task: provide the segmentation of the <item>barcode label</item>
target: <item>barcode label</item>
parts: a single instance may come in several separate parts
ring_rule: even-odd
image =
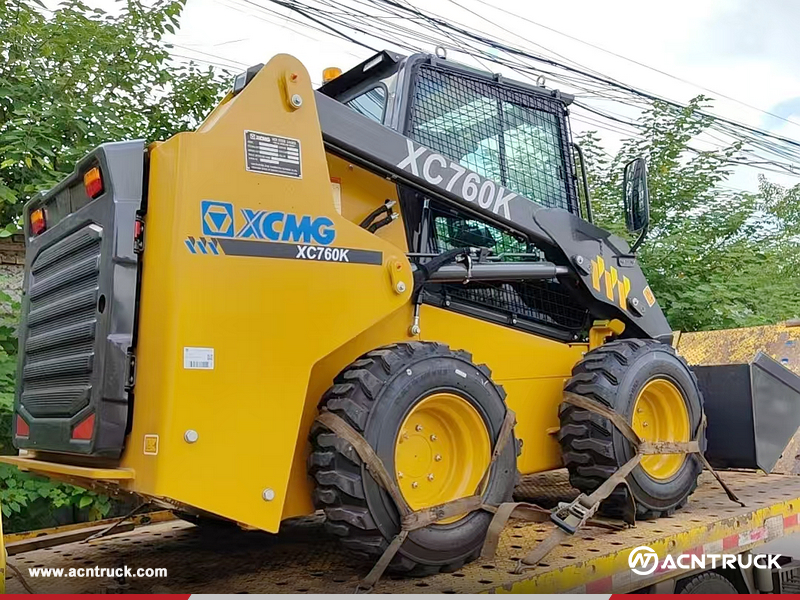
[[[184,369],[193,369],[210,370],[214,369],[214,348],[184,347]]]

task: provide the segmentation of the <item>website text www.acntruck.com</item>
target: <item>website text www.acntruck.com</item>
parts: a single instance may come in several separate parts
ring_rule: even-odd
[[[99,578],[103,577],[116,578],[122,577],[133,578],[162,578],[167,577],[167,568],[140,568],[134,569],[128,566],[114,567],[112,568],[96,566],[92,567],[55,568],[41,567],[31,567],[27,570],[30,577],[64,577],[75,578],[88,577]]]

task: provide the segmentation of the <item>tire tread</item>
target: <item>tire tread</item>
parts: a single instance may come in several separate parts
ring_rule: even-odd
[[[571,485],[587,495],[593,492],[621,466],[616,459],[612,442],[613,426],[604,418],[594,413],[569,404],[562,404],[559,411],[561,427],[558,436],[565,465],[569,472]],[[680,360],[696,383],[696,378],[686,362],[672,347],[654,340],[644,339],[623,339],[609,342],[590,351],[573,367],[573,375],[564,390],[586,397],[615,410],[617,387],[625,374],[626,369],[642,355],[656,348],[671,354]],[[601,510],[605,515],[617,517],[624,514],[628,501],[626,488],[618,487],[601,506]],[[669,515],[684,504],[697,485],[696,481],[684,498],[680,499],[675,507],[662,510],[654,510],[637,503],[636,518],[641,519],[651,519]]]
[[[308,460],[308,472],[317,485],[313,496],[315,507],[325,512],[327,530],[340,539],[347,549],[372,560],[378,559],[389,545],[370,515],[363,493],[360,460],[351,445],[316,422],[310,432],[312,451]],[[333,386],[326,391],[319,406],[341,417],[362,435],[376,397],[382,387],[402,369],[413,368],[413,362],[426,357],[450,357],[471,363],[471,354],[465,351],[453,351],[446,345],[434,342],[410,342],[393,344],[368,352],[349,366],[336,377]],[[390,570],[414,576],[421,576],[459,569],[465,563],[462,559],[449,564],[437,565],[420,564],[398,553],[389,566]],[[488,380],[492,373],[486,365],[475,365]],[[501,386],[495,384],[502,398],[506,395]]]

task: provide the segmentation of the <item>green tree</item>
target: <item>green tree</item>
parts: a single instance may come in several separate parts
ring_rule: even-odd
[[[126,0],[114,14],[90,7],[79,0],[66,0],[52,14],[37,0],[5,0],[0,3],[0,226],[12,228],[23,202],[42,189],[50,187],[68,173],[79,158],[100,143],[134,138],[161,139],[196,125],[217,102],[227,83],[211,71],[172,62],[163,35],[174,32],[185,0],[156,0],[146,7],[142,0]]]
[[[78,159],[102,142],[139,138],[157,140],[196,126],[215,105],[228,85],[223,78],[192,64],[182,66],[171,61],[164,35],[175,31],[185,0],[126,1],[119,3],[114,14],[95,9],[77,0],[66,0],[52,13],[38,0],[0,0],[0,238],[17,230],[22,204],[39,191],[48,188],[69,173]],[[98,518],[113,509],[108,499],[86,490],[24,474],[11,467],[0,464],[0,501],[7,532],[53,525],[56,512],[61,519]],[[0,280],[0,454],[13,452],[10,435],[17,351],[16,332],[19,304],[1,290],[7,289]]]
[[[731,174],[731,161],[739,156],[742,145],[735,143],[720,150],[698,151],[692,148],[692,141],[709,126],[709,119],[699,111],[707,106],[707,99],[700,95],[681,111],[657,102],[639,118],[643,136],[625,140],[616,154],[607,154],[595,132],[584,133],[580,141],[587,155],[588,173],[597,222],[626,237],[622,215],[622,170],[627,161],[643,155],[648,163],[651,200],[651,229],[638,255],[642,267],[672,327],[687,331],[738,327],[772,323],[800,314],[800,250],[796,236],[800,231],[800,210],[797,203],[799,189],[785,190],[762,179],[759,194],[732,191],[722,185]]]

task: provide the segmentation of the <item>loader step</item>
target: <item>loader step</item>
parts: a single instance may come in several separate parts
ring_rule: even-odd
[[[240,592],[351,593],[373,564],[342,553],[334,538],[324,532],[320,516],[286,522],[278,536],[257,532],[209,530],[181,522],[161,523],[82,544],[76,543],[19,554],[10,558],[36,593],[128,592],[133,593],[231,593]],[[458,571],[421,578],[385,577],[375,591],[397,593],[420,592],[590,592],[599,593],[632,591],[675,575],[675,571],[657,572],[648,577],[632,576],[627,557],[636,546],[648,545],[661,556],[695,550],[741,552],[781,536],[799,531],[800,477],[756,474],[751,472],[727,472],[724,479],[748,505],[746,509],[730,502],[709,474],[702,474],[699,487],[684,508],[671,517],[637,523],[634,528],[614,532],[588,526],[553,551],[541,566],[521,574],[512,573],[517,560],[548,534],[552,525],[511,522],[502,535],[495,560],[479,560]],[[167,578],[130,578],[122,582],[90,578],[47,578],[27,576],[29,567],[67,568],[86,565],[103,567],[168,568]],[[534,485],[520,485],[516,495],[548,489],[540,474]],[[22,594],[23,586],[12,572],[5,591]],[[553,473],[554,481],[563,483],[563,474]]]
[[[17,467],[21,470],[25,470],[44,475],[54,474],[90,480],[99,480],[116,481],[134,479],[135,475],[133,469],[86,467],[40,460],[23,456],[0,456],[0,463],[10,464]]]

